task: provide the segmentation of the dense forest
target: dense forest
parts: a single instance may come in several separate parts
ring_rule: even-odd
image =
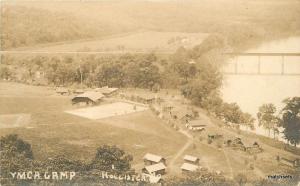
[[[240,1],[240,3],[232,0],[226,1],[215,0],[211,1],[206,0],[202,1],[191,0],[187,3],[180,1],[137,1],[127,0],[125,1],[77,2],[34,2],[2,3],[1,10],[1,43],[3,49],[47,43],[101,37],[118,33],[131,32],[139,30],[149,30],[175,32],[185,32],[218,33],[222,35],[229,35],[233,34],[238,37],[230,42],[236,44],[241,43],[240,47],[245,46],[241,41],[251,39],[253,44],[257,43],[260,39],[271,39],[293,35],[298,35],[300,25],[298,17],[300,17],[299,2],[295,0],[281,1],[272,0],[254,1]],[[247,35],[243,34],[245,32],[249,33]]]

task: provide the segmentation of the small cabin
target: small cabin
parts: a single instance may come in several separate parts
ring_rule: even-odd
[[[236,138],[232,141],[231,145],[233,149],[238,150],[246,151],[247,149],[243,143],[241,139],[242,138]]]
[[[118,88],[114,88],[106,86],[104,87],[94,89],[96,90],[94,91],[99,92],[108,97],[111,96],[116,95],[116,94],[118,90]]]
[[[203,120],[191,120],[190,122],[189,120],[187,124],[186,122],[186,128],[188,128],[190,130],[197,131],[201,131],[205,130],[206,125],[205,125]]]
[[[75,94],[83,94],[84,92],[84,90],[82,89],[77,89],[72,92]]]
[[[155,176],[160,175],[164,175],[166,172],[166,167],[164,163],[156,163],[158,164],[154,164],[147,166],[144,168],[142,170],[143,173],[150,174]]]
[[[60,94],[61,95],[68,95],[69,94],[69,90],[66,88],[61,87],[56,89],[56,93]]]
[[[155,164],[160,163],[166,164],[166,159],[160,156],[154,154],[148,153],[143,157],[144,161],[144,164],[147,165],[151,165]]]
[[[152,94],[148,95],[144,94],[140,94],[136,96],[137,101],[145,104],[153,104],[155,101],[155,96],[151,95]]]
[[[184,158],[183,158],[186,163],[189,163],[197,165],[199,164],[199,160],[201,160],[197,157],[189,155],[185,155]]]
[[[181,169],[183,174],[197,171],[199,167],[196,165],[188,163],[183,163],[183,166],[182,164]]]

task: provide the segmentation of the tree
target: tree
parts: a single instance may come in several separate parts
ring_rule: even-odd
[[[225,121],[237,124],[240,123],[242,116],[242,111],[241,111],[239,106],[235,103],[224,103],[223,108],[223,116],[225,120]]]
[[[112,146],[104,145],[100,147],[97,150],[95,157],[92,162],[91,167],[95,169],[98,169],[104,171],[120,173],[125,173],[131,171],[131,165],[130,163],[133,159],[134,158],[130,155],[125,154],[125,151],[115,146]]]
[[[276,111],[276,107],[272,104],[263,104],[260,108],[259,106],[259,111],[257,114],[258,122],[259,126],[263,126],[267,131],[268,129],[268,136],[270,136],[270,131],[273,130],[274,132],[274,139],[275,137],[275,132],[277,129],[279,124],[279,120],[278,117],[275,116]]]
[[[241,124],[251,128],[252,129],[254,129],[254,123],[255,119],[250,115],[252,114],[247,113],[243,113],[242,116],[241,120],[242,120]]]
[[[88,170],[88,166],[82,162],[78,160],[74,160],[70,159],[64,155],[59,155],[52,158],[49,158],[42,163],[44,164],[40,167],[42,168],[53,171],[84,171]]]
[[[31,170],[34,166],[32,149],[30,144],[26,142],[21,139],[15,134],[11,134],[0,138],[0,151],[1,155],[0,158],[1,172],[1,177],[8,177],[10,172]]]
[[[10,156],[14,156],[19,154],[23,154],[25,158],[33,159],[33,155],[31,147],[32,146],[28,143],[19,138],[17,134],[11,134],[0,138],[0,146],[1,152],[4,152],[9,153]]]
[[[6,66],[1,66],[0,69],[0,77],[1,79],[5,79],[6,80],[10,78],[12,73],[11,73],[10,69]]]
[[[282,110],[282,125],[284,129],[283,131],[284,137],[287,141],[295,146],[300,143],[300,97],[292,97],[294,98],[289,98],[284,100],[285,106]]]
[[[124,85],[124,73],[122,69],[122,66],[118,64],[111,64],[107,63],[109,64],[104,64],[99,68],[96,70],[97,75],[98,85],[102,86],[121,87]]]

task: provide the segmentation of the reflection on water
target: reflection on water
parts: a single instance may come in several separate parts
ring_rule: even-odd
[[[285,98],[297,96],[300,96],[300,76],[264,75],[225,75],[224,81],[222,89],[222,95],[225,102],[235,102],[240,106],[243,111],[248,112],[255,117],[258,111],[258,107],[265,103],[272,103],[280,110],[283,106],[282,102]],[[300,53],[300,37],[295,37],[285,40],[276,41],[264,44],[256,49],[253,49],[245,52],[268,52],[272,53],[281,52],[281,53],[296,52]],[[281,74],[281,61],[275,57],[264,57],[261,61],[261,72]],[[238,59],[240,64],[239,64],[238,68],[243,71],[253,73],[257,72],[257,65],[252,64],[257,62],[257,59],[250,57],[243,57]],[[300,57],[295,57],[285,58],[285,73],[296,73],[300,74]],[[266,131],[260,127],[256,127],[255,133],[263,135],[267,135]],[[230,61],[226,68],[226,71],[232,68]]]

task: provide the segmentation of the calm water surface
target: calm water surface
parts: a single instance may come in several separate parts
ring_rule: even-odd
[[[283,100],[289,97],[300,96],[300,75],[287,76],[275,75],[226,75],[223,83],[222,92],[223,99],[227,102],[235,102],[240,106],[242,110],[251,114],[256,117],[259,106],[266,103],[273,103],[278,109],[278,111],[283,108]],[[276,53],[300,53],[300,37],[292,37],[288,39],[275,41],[263,44],[257,48],[246,51],[247,52]],[[280,74],[281,70],[281,57],[261,57],[261,73]],[[236,58],[239,62],[238,68],[240,72],[244,72],[253,73],[257,72],[257,65],[258,57],[240,57]],[[285,65],[284,72],[292,74],[296,73],[300,74],[300,56],[295,57],[285,57]],[[256,128],[255,133],[263,135],[267,135],[267,132],[256,124]],[[233,58],[226,67],[226,71],[232,71],[234,67],[232,61],[237,60]],[[282,140],[282,136],[278,139]]]

